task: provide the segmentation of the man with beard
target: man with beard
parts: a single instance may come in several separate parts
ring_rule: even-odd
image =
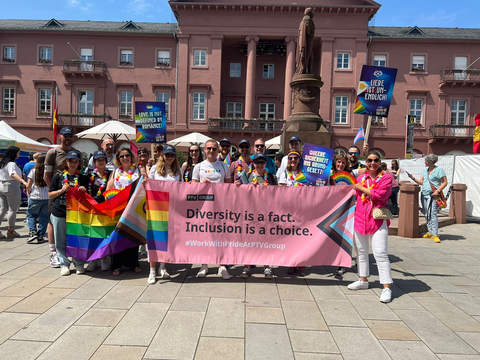
[[[360,150],[357,146],[353,145],[349,148],[348,152],[349,168],[353,170],[353,169],[357,169],[366,168],[366,166],[362,164],[358,161],[360,154]],[[368,144],[364,144],[364,153],[368,153]]]
[[[250,150],[251,146],[249,140],[244,139],[239,142],[239,147],[241,154],[238,160],[233,162],[230,166],[230,176],[234,181],[240,178],[242,171],[245,171],[247,178],[254,168],[254,164],[250,156]]]
[[[114,149],[115,147],[114,140],[110,138],[106,138],[108,139],[104,139],[101,145],[101,150],[105,151],[105,152],[107,156],[107,162],[106,169],[111,172],[115,170],[114,159]],[[95,167],[93,156],[92,156],[89,161],[88,166],[88,170],[92,171]]]
[[[220,149],[219,154],[217,158],[217,160],[225,163],[229,166],[231,165],[232,161],[230,154],[231,144],[230,140],[228,138],[224,138],[220,140]]]
[[[273,160],[265,154],[266,149],[265,142],[263,138],[259,138],[255,140],[254,145],[254,154],[249,157],[253,160],[255,155],[258,154],[264,154],[266,159],[266,167],[265,169],[269,172],[267,173],[276,174],[276,166],[274,160]]]
[[[75,137],[72,129],[68,127],[65,127],[60,130],[59,135],[60,146],[58,146],[48,151],[46,157],[45,161],[44,180],[49,188],[54,174],[63,173],[63,164],[67,157],[68,152],[72,150],[80,152],[71,146]],[[56,268],[60,267],[60,263],[56,252],[55,241],[53,233],[53,227],[51,222],[49,222],[47,232],[50,251],[50,266]]]

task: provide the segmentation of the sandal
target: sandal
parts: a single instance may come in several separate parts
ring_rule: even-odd
[[[141,271],[143,270],[139,267],[135,267],[134,271],[137,273],[143,272]]]
[[[115,269],[112,271],[112,275],[115,276],[119,276],[120,274],[120,268],[116,268],[118,269]]]
[[[7,236],[8,238],[12,238],[19,237],[20,235],[19,233],[14,230],[10,231],[9,229],[7,232]]]

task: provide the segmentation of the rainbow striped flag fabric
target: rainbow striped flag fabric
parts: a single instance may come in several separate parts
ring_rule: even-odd
[[[90,261],[114,254],[135,246],[139,244],[139,239],[132,240],[121,235],[116,234],[115,230],[123,212],[126,208],[127,204],[137,188],[144,188],[136,185],[140,183],[138,179],[112,198],[102,203],[98,203],[89,195],[76,189],[71,189],[67,194],[67,244],[66,255],[86,261]]]
[[[169,192],[153,191],[147,188],[146,195],[146,214],[147,236],[147,246],[149,251],[168,251],[168,236],[169,214]]]

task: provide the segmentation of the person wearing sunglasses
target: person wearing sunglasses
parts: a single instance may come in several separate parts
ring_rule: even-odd
[[[349,168],[353,170],[354,169],[358,169],[365,168],[367,167],[359,162],[360,150],[357,146],[353,145],[348,149],[348,152]],[[368,144],[364,143],[364,154],[368,153]]]
[[[253,160],[255,155],[258,154],[264,154],[266,159],[266,170],[269,172],[267,173],[276,174],[276,166],[274,160],[266,156],[266,147],[265,142],[263,138],[259,138],[255,140],[254,145],[254,154],[249,157]]]
[[[191,182],[193,173],[195,166],[203,161],[203,156],[199,145],[194,144],[189,147],[187,161],[183,163],[181,168],[183,176],[183,181],[187,182]]]
[[[289,141],[289,151],[297,151],[301,156],[302,152],[302,144],[301,139],[297,136],[292,136]],[[289,164],[288,157],[288,155],[282,158],[281,164],[277,171],[276,175],[279,180],[282,173],[284,173],[286,169]],[[300,159],[300,168],[304,167],[303,166],[303,162],[301,158]]]
[[[368,289],[369,285],[368,278],[370,274],[369,265],[369,243],[371,240],[373,254],[377,265],[380,281],[384,288],[380,297],[380,301],[384,303],[390,302],[392,297],[391,284],[393,283],[387,247],[389,220],[377,219],[373,219],[373,208],[386,208],[392,189],[392,176],[380,169],[381,160],[380,155],[375,150],[368,153],[366,161],[367,171],[358,177],[358,183],[353,186],[356,191],[356,203],[354,219],[354,234],[357,251],[358,267],[358,271],[359,279],[348,285],[348,289],[355,290]]]
[[[230,153],[231,147],[231,143],[229,139],[228,138],[224,138],[220,140],[220,144],[219,153],[217,157],[217,160],[224,162],[229,166],[231,165],[232,161]]]
[[[159,158],[156,165],[154,165],[150,171],[149,179],[161,181],[181,181],[182,176],[181,171],[176,154],[176,150],[174,146],[166,145],[163,149],[163,154]],[[156,280],[156,262],[150,261],[150,272],[148,280],[148,284],[155,284]],[[158,273],[161,279],[168,279],[170,276],[166,269],[165,263],[161,262]],[[145,178],[142,183],[144,186],[147,180]]]
[[[144,147],[140,147],[137,151],[138,163],[139,170],[141,174],[145,177],[148,177],[150,172],[150,167],[148,166],[149,154],[148,150]]]
[[[137,163],[137,158],[130,148],[122,147],[115,153],[115,165],[118,167],[109,179],[107,186],[107,190],[114,189],[122,190],[140,177],[138,168],[133,164]],[[114,276],[120,275],[122,265],[123,266],[133,269],[137,273],[141,272],[138,260],[139,245],[125,250],[112,256],[112,263],[111,268],[113,269],[112,274]]]
[[[115,158],[115,154],[114,147],[115,149],[115,144],[114,140],[110,138],[107,138],[102,141],[101,148],[99,151],[104,151],[107,157],[106,169],[111,172],[115,170],[114,160]],[[87,171],[91,171],[96,167],[95,164],[93,156],[89,158],[88,169]]]
[[[204,182],[205,183],[232,183],[232,180],[229,169],[226,163],[217,160],[218,152],[218,143],[212,139],[206,140],[205,146],[206,160],[198,164],[193,170],[192,183]],[[218,275],[227,281],[231,277],[227,270],[225,265],[219,265],[218,271]],[[203,263],[196,277],[205,277],[208,272],[208,265]]]
[[[247,178],[254,168],[254,164],[250,156],[250,152],[251,146],[249,141],[243,138],[239,143],[239,147],[241,154],[239,158],[230,165],[230,177],[233,179],[239,180],[243,171],[245,171]]]

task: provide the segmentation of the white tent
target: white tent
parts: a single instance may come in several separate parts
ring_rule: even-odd
[[[39,152],[47,152],[51,147],[44,144],[31,139],[10,127],[5,121],[0,121],[0,137],[5,137],[9,140],[14,140],[15,144],[12,145],[18,146],[21,150],[30,152],[34,151]]]
[[[102,140],[106,137],[112,138],[115,141],[123,135],[127,140],[131,141],[135,141],[136,133],[136,129],[117,120],[111,120],[91,128],[84,131],[80,133],[76,134],[78,138],[84,138],[89,139]]]
[[[273,138],[265,142],[266,148],[267,149],[277,150],[280,149],[281,139],[281,135],[278,136]]]
[[[194,144],[202,144],[206,142],[206,141],[210,139],[210,137],[209,137],[197,132],[194,132],[180,137],[179,138],[168,141],[167,144],[175,146],[183,146],[187,147]]]

